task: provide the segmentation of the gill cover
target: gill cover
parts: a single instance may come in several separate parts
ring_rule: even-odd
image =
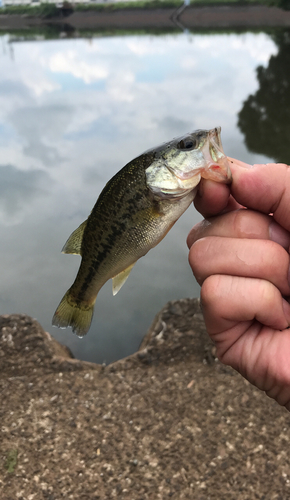
[[[146,170],[146,182],[148,187],[155,196],[160,197],[169,197],[176,198],[184,196],[196,187],[202,177],[214,180],[218,182],[231,182],[231,175],[227,159],[223,151],[220,135],[221,128],[217,127],[208,131],[204,130],[198,130],[194,132],[173,140],[157,149],[155,155],[155,159]]]

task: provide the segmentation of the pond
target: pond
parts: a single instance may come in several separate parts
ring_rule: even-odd
[[[77,358],[102,363],[108,363],[136,351],[156,313],[170,300],[199,295],[199,288],[192,275],[187,259],[186,237],[190,228],[202,218],[191,206],[159,246],[138,262],[120,293],[113,298],[109,281],[98,294],[92,326],[87,336],[82,340],[72,334],[70,329],[60,330],[51,326],[52,315],[65,291],[73,282],[80,260],[78,256],[61,254],[61,248],[70,234],[88,215],[105,183],[125,164],[148,148],[195,129],[221,126],[225,153],[250,163],[267,162],[274,160],[289,161],[289,142],[283,140],[289,130],[289,37],[284,34],[249,33],[199,34],[100,36],[89,39],[73,39],[14,41],[6,34],[0,38],[0,218],[1,240],[0,255],[1,269],[0,314],[25,313],[34,317],[58,340],[67,345]],[[276,63],[278,72],[276,94],[271,96],[272,87],[267,87],[267,74]],[[280,98],[283,93],[286,100],[281,108]],[[282,123],[277,121],[282,112]]]

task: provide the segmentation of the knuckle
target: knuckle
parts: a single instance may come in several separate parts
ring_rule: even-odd
[[[196,280],[201,284],[204,280],[212,271],[213,261],[213,256],[215,255],[215,251],[213,255],[213,241],[212,237],[206,237],[198,240],[193,244],[190,250],[189,255],[189,262]]]
[[[274,302],[275,303],[278,297],[279,300],[280,298],[280,293],[276,287],[273,284],[266,280],[260,280],[259,283],[259,291],[258,295],[261,303],[265,309],[272,310]]]
[[[198,272],[204,253],[204,244],[203,239],[202,239],[195,241],[192,246],[189,253],[189,259],[190,265],[194,273]]]
[[[211,275],[205,280],[201,288],[201,302],[203,307],[208,308],[213,308],[221,299],[221,275]]]

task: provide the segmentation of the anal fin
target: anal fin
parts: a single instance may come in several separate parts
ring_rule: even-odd
[[[83,235],[87,222],[87,220],[85,220],[70,236],[66,242],[62,250],[62,253],[68,254],[72,254],[81,255],[81,247],[82,243]]]
[[[112,287],[113,295],[116,295],[121,288],[122,287],[129,276],[130,273],[132,269],[135,264],[135,262],[129,266],[124,270],[112,278]]]

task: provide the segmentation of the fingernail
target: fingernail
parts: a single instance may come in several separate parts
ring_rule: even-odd
[[[277,243],[287,250],[288,250],[290,242],[290,236],[288,232],[277,223],[273,220],[271,222],[269,226],[269,238],[273,241]]]

